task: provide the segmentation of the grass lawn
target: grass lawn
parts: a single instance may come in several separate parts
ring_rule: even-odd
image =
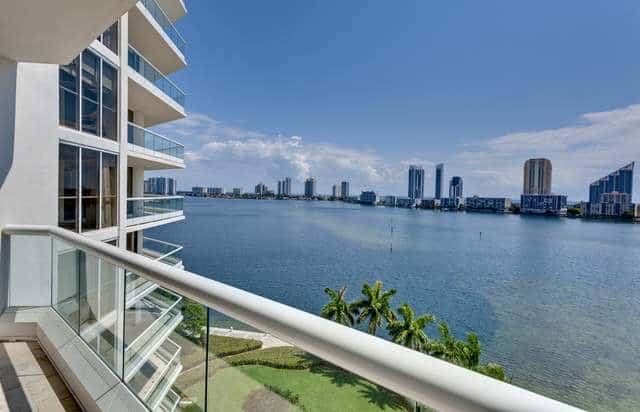
[[[406,411],[412,409],[405,399],[381,388],[347,372],[325,365],[319,360],[294,347],[277,347],[258,350],[251,350],[238,354],[219,358],[210,363],[208,388],[209,402],[208,411],[241,411],[245,412],[280,411],[284,412],[301,411],[339,411],[343,412],[356,411]],[[176,383],[185,394],[196,399],[201,399],[204,389],[204,368],[197,368],[180,376]],[[233,341],[225,339],[223,352],[233,352]],[[248,348],[254,346],[244,340],[237,340],[237,347]],[[288,401],[292,395],[297,399],[296,405]],[[276,393],[290,395],[283,397]]]

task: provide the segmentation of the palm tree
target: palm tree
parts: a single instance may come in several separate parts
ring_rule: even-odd
[[[354,322],[354,308],[344,300],[344,297],[347,287],[343,286],[337,291],[330,288],[325,288],[324,291],[331,299],[321,310],[321,316],[325,318],[333,320],[338,323],[348,326],[352,326]]]
[[[399,307],[398,311],[404,320],[399,320],[393,321],[388,325],[388,329],[393,341],[396,343],[415,350],[422,351],[429,347],[430,340],[424,330],[427,325],[435,320],[434,316],[429,314],[421,316],[416,318],[413,309],[406,303]]]
[[[358,323],[368,320],[367,332],[375,336],[378,327],[382,327],[384,322],[392,322],[397,318],[391,307],[390,300],[392,296],[396,294],[396,290],[392,289],[382,292],[382,281],[376,281],[373,287],[365,282],[362,288],[362,293],[365,297],[352,305],[358,311],[359,315],[357,319]]]
[[[478,366],[480,361],[481,349],[477,335],[474,333],[468,333],[466,341],[458,340],[452,335],[446,322],[441,322],[438,326],[440,333],[440,339],[429,346],[427,352],[431,355],[467,368],[473,369]]]

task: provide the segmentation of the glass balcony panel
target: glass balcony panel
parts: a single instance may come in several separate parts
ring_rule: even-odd
[[[180,159],[184,159],[184,149],[183,145],[166,138],[150,130],[143,128],[132,123],[129,123],[128,128],[128,143],[169,156],[176,157]]]
[[[175,411],[173,410],[204,411],[205,363],[204,325],[206,321],[206,310],[202,305],[161,288],[160,287],[125,311],[125,381],[128,386],[145,404],[151,410]],[[141,277],[130,277],[128,284]]]
[[[53,238],[53,249],[54,263],[52,277],[52,306],[56,311],[69,325],[74,331],[78,332],[79,326],[79,319],[78,315],[79,303],[79,290],[80,262],[84,257],[84,253],[70,244],[58,239]]]
[[[148,198],[142,198],[128,199],[127,206],[127,218],[130,219],[148,216],[159,215],[183,211],[183,197],[150,197]]]
[[[184,53],[186,42],[179,33],[171,21],[160,6],[155,0],[141,0],[141,2],[172,41],[181,52]]]
[[[338,411],[343,410],[364,411],[414,411],[416,403],[408,399],[312,355],[275,336],[271,335],[210,309],[209,316],[207,407],[209,411],[249,410],[259,412],[278,411]]]
[[[171,266],[175,266],[182,263],[182,252],[183,248],[182,246],[154,239],[148,237],[144,237],[142,254],[152,259],[162,262]]]
[[[133,48],[129,45],[128,58],[129,66],[158,88],[177,103],[182,106],[184,106],[185,96],[184,92],[181,90],[170,80],[159,71],[149,62]]]

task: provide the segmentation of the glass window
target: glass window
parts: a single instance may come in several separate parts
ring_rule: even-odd
[[[102,82],[102,136],[112,140],[117,140],[118,133],[117,122],[117,78],[118,74],[116,69],[105,63],[103,63]]]
[[[112,154],[102,153],[102,184],[101,227],[103,228],[117,225],[117,156]]]
[[[59,150],[59,215],[58,222],[59,226],[70,230],[77,231],[78,201],[78,183],[79,161],[79,148],[68,145],[60,145]]]
[[[114,53],[117,55],[118,53],[118,23],[117,21],[112,25],[102,34],[101,39],[102,43]]]
[[[76,129],[78,129],[79,123],[78,103],[79,73],[79,58],[77,57],[72,62],[67,65],[61,65],[59,71],[59,121],[60,125]]]
[[[85,50],[82,54],[82,131],[98,135],[99,113],[98,109],[99,103],[99,93],[98,95],[100,76],[100,59],[92,52]]]
[[[93,150],[83,149],[81,158],[82,168],[82,196],[81,203],[82,231],[98,229],[98,204],[100,172],[99,166],[100,158],[100,153]]]

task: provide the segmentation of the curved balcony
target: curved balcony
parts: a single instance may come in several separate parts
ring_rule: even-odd
[[[129,198],[127,201],[127,225],[130,231],[147,228],[184,219],[183,210],[183,196],[159,196],[157,197],[147,197]],[[144,227],[138,227],[131,229],[132,226],[139,226],[144,224]]]
[[[140,161],[132,161],[134,167],[138,162],[142,162],[141,166],[146,170],[154,170],[168,168],[184,168],[184,145],[163,136],[157,133],[129,122],[128,127],[128,134],[129,152],[130,156],[136,157]]]

